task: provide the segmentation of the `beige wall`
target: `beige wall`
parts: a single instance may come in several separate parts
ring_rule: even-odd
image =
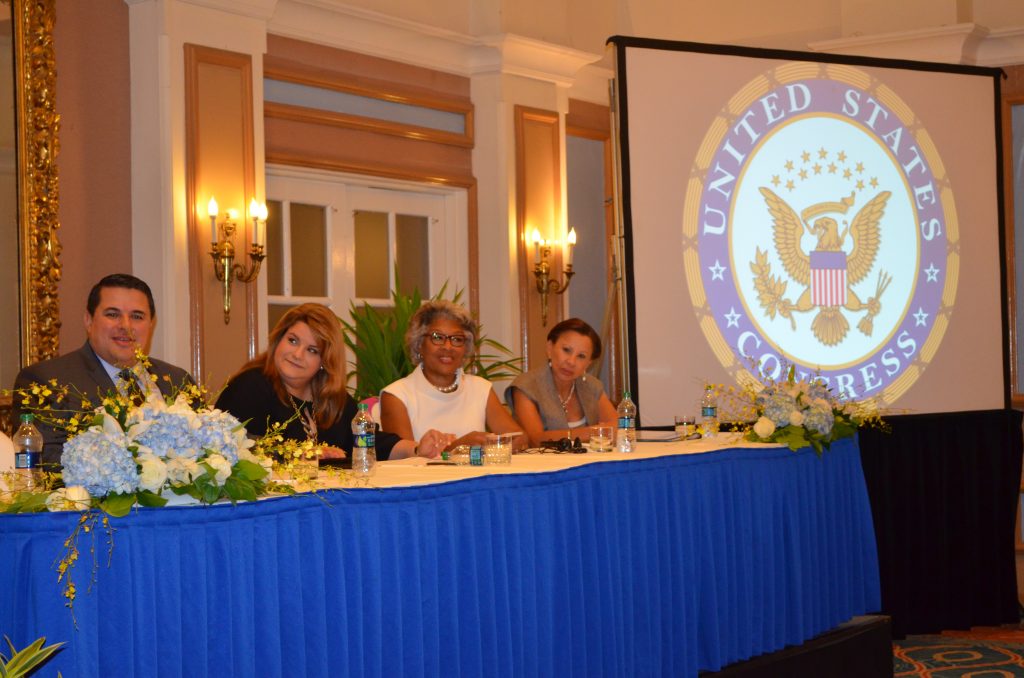
[[[130,125],[129,102],[128,9],[123,0],[57,0],[57,20],[54,37],[58,73],[56,102],[61,119],[58,160],[60,224],[58,236],[63,252],[60,258],[63,269],[59,290],[61,305],[60,353],[77,348],[85,339],[83,317],[88,290],[102,276],[116,272],[133,272],[131,262],[132,234],[129,130]]]

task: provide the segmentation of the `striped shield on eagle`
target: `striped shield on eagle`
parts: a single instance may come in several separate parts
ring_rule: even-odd
[[[842,251],[826,251],[814,250],[809,253],[811,303],[816,306],[842,306],[846,305],[847,281],[847,262],[846,253]]]

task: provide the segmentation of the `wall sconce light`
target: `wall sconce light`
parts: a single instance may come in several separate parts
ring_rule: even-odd
[[[534,266],[533,270],[536,280],[536,286],[541,298],[541,317],[542,325],[546,327],[548,297],[549,293],[562,294],[566,291],[574,274],[573,267],[573,249],[577,241],[575,229],[571,229],[568,235],[564,252],[565,265],[563,273],[557,280],[550,277],[551,267],[549,260],[551,253],[551,243],[541,239],[539,231],[535,228],[532,234],[532,240],[534,248]]]
[[[229,210],[221,225],[217,223],[219,209],[216,201],[212,196],[207,206],[211,229],[211,255],[213,259],[216,279],[223,284],[224,323],[228,324],[230,320],[231,298],[231,286],[234,279],[245,284],[254,281],[258,275],[262,262],[265,257],[264,245],[267,210],[266,204],[257,204],[254,198],[249,205],[249,215],[253,222],[252,243],[249,250],[249,267],[234,262],[235,252],[233,237],[236,230],[235,220],[237,216],[235,210]]]

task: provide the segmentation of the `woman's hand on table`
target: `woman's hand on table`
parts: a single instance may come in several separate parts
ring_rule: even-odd
[[[421,438],[417,446],[416,456],[431,458],[439,456],[445,449],[451,445],[455,439],[454,434],[444,433],[433,429],[429,429]]]
[[[457,439],[451,441],[446,448],[446,449],[450,450],[461,445],[474,446],[485,446],[487,433],[482,431],[474,431],[469,433],[468,433]]]
[[[329,446],[323,446],[321,449],[321,459],[346,459],[348,455],[345,450],[337,447]]]

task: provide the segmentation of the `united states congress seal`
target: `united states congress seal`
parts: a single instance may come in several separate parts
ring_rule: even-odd
[[[895,92],[876,77],[850,66],[799,63],[780,66],[749,82],[726,103],[706,133],[693,166],[683,218],[684,266],[692,301],[701,329],[720,362],[741,382],[764,376],[779,379],[785,366],[792,365],[803,375],[819,374],[839,396],[852,399],[875,398],[883,405],[892,404],[914,383],[939,348],[955,302],[959,261],[957,221],[953,193],[938,151],[921,120]]]

